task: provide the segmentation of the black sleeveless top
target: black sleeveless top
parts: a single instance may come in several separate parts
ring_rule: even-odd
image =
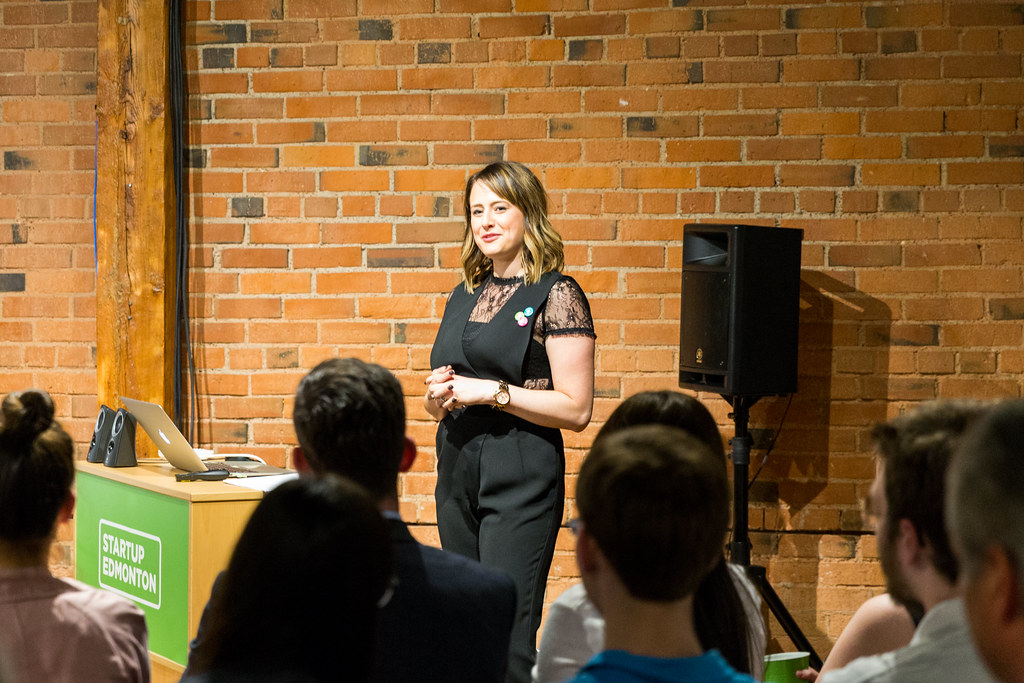
[[[522,277],[500,278],[490,275],[471,295],[460,283],[450,294],[431,354],[431,368],[451,364],[456,373],[468,376],[507,381],[511,384],[533,389],[552,389],[551,370],[543,342],[550,336],[596,336],[589,304],[582,290],[573,278],[554,271],[545,274],[537,284],[526,285]]]

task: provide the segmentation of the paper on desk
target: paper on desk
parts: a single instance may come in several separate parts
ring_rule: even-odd
[[[287,474],[262,476],[240,477],[230,477],[224,480],[224,482],[238,487],[261,491],[265,493],[270,491],[287,481],[298,477],[298,473],[289,473]]]

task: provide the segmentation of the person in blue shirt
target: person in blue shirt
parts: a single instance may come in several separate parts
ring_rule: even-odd
[[[571,681],[581,683],[650,683],[676,681],[699,683],[748,683],[755,679],[734,670],[716,650],[704,651],[695,628],[693,599],[696,588],[721,558],[729,518],[729,489],[725,461],[704,443],[681,429],[662,425],[632,426],[597,441],[581,466],[577,486],[577,560],[587,593],[605,619],[605,650],[594,656]]]

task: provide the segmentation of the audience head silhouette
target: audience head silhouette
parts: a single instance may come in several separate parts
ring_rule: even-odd
[[[718,560],[697,588],[694,598],[694,615],[697,633],[702,644],[707,649],[718,649],[726,660],[739,671],[751,673],[760,665],[760,655],[754,653],[751,641],[751,626],[738,589],[719,546]],[[642,425],[663,425],[683,430],[705,445],[725,468],[725,454],[722,437],[714,418],[702,402],[692,396],[677,391],[661,390],[640,392],[625,399],[608,418],[595,438],[595,446],[604,439],[626,428]]]
[[[297,463],[302,458],[314,472],[339,474],[349,478],[366,488],[377,500],[396,497],[397,475],[402,468],[403,458],[414,452],[412,444],[405,436],[405,409],[402,389],[397,379],[385,368],[353,358],[335,358],[321,362],[300,381],[294,401],[293,422],[299,445]]]
[[[342,671],[346,680],[368,681],[372,664],[377,607],[390,586],[391,548],[385,522],[373,499],[362,487],[339,476],[302,477],[283,484],[266,495],[252,515],[239,540],[212,602],[206,640],[190,668],[193,673],[220,672],[249,675],[259,680],[336,680]]]
[[[583,524],[633,598],[650,601],[676,601],[694,593],[700,582],[720,559],[729,517],[729,492],[725,464],[706,444],[680,429],[657,425],[625,428],[597,442],[581,466],[577,488],[577,504]]]
[[[871,431],[879,458],[876,476],[868,495],[868,507],[875,516],[880,560],[889,592],[895,601],[906,606],[912,615],[919,616],[929,609],[902,566],[897,548],[898,538],[907,531],[904,520],[916,536],[915,544],[928,548],[928,562],[937,575],[949,587],[956,583],[959,570],[946,530],[943,504],[947,472],[953,453],[968,427],[977,420],[989,406],[980,402],[963,400],[929,401],[887,422],[877,424]]]
[[[30,389],[7,395],[3,400],[0,421],[0,553],[13,562],[28,565],[45,564],[58,519],[70,517],[74,499],[71,489],[74,478],[73,441],[54,418],[54,403],[46,392]]]
[[[697,398],[677,391],[662,390],[641,392],[631,396],[622,402],[607,419],[595,438],[595,443],[607,436],[630,426],[658,424],[674,427],[684,430],[704,443],[716,454],[724,458],[723,442],[717,424],[708,409]]]
[[[961,561],[965,582],[965,604],[975,644],[991,670],[1003,681],[1024,680],[1024,450],[1024,400],[1011,400],[999,404],[964,436],[950,469],[946,506],[949,528]]]
[[[30,389],[7,395],[0,405],[0,669],[7,667],[14,681],[149,680],[146,616],[133,602],[112,592],[95,588],[75,580],[53,576],[47,563],[59,524],[71,519],[76,501],[72,487],[75,477],[74,442],[55,419],[54,402],[45,391]]]

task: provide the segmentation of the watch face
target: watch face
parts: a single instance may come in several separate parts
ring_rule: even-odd
[[[501,405],[508,405],[510,398],[508,391],[499,391],[494,395],[495,402]]]

